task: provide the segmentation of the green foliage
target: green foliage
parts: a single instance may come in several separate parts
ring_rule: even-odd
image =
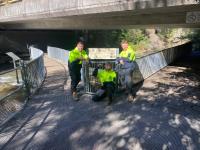
[[[132,46],[135,51],[145,51],[148,49],[152,49],[152,40],[150,36],[150,34],[158,34],[156,35],[161,37],[160,38],[158,42],[164,42],[166,46],[167,45],[171,46],[170,42],[171,43],[173,44],[174,37],[178,35],[176,34],[179,34],[177,29],[169,28],[164,28],[160,29],[158,28],[155,30],[150,30],[150,32],[145,29],[132,29],[112,30],[97,30],[89,31],[88,34],[88,39],[87,46],[90,47],[100,47],[98,48],[104,47],[102,48],[120,47],[120,41],[123,40],[127,40],[131,46]],[[153,32],[157,31],[156,32],[156,33]],[[158,49],[160,49],[159,46]]]
[[[176,29],[166,28],[164,29],[160,29],[160,32],[157,34],[163,39],[171,39],[176,31]]]
[[[136,45],[140,43],[142,41],[146,41],[147,39],[147,35],[146,37],[145,33],[143,29],[131,29],[127,30],[122,30],[122,33],[120,39],[122,39],[126,40],[134,45]]]
[[[200,29],[195,29],[186,37],[191,40],[192,40],[193,44],[193,50],[197,50],[200,51]]]
[[[91,47],[105,47],[109,48],[112,47],[116,47],[116,45],[118,46],[120,42],[121,32],[121,30],[93,30],[95,31],[90,31],[89,34],[88,46]]]
[[[136,51],[141,49],[145,49],[143,48],[147,47],[148,39],[147,35],[145,34],[145,30],[143,29],[124,29],[126,30],[121,30],[121,35],[120,40],[127,40],[132,48]]]

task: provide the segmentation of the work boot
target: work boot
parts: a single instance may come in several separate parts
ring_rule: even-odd
[[[133,102],[134,100],[134,96],[131,94],[129,94],[127,98],[128,102]]]
[[[78,101],[79,99],[77,93],[78,92],[73,92],[72,94],[73,100]]]

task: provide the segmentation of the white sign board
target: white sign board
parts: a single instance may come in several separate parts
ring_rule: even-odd
[[[119,49],[117,48],[90,48],[88,49],[89,51],[89,58],[92,59],[115,59],[117,58],[119,53]]]
[[[197,12],[187,12],[186,19],[186,23],[190,23],[191,24],[196,23],[200,23],[200,11],[195,11]]]

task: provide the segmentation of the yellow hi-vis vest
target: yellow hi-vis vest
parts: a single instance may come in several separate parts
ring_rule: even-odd
[[[131,61],[135,61],[136,58],[134,50],[129,46],[127,50],[123,50],[120,54],[120,57],[125,58]]]
[[[109,70],[109,71],[102,69],[104,70],[100,69],[98,71],[97,77],[101,84],[103,84],[105,82],[116,82],[114,81],[116,78],[116,74],[113,70]]]
[[[69,52],[69,62],[71,63],[81,58],[82,57],[86,59],[88,59],[88,56],[85,50],[80,51],[80,50],[77,49],[79,48],[77,48],[73,49],[73,50]],[[79,64],[82,64],[82,61],[79,61]]]

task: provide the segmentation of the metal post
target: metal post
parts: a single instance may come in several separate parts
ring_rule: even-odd
[[[30,96],[30,88],[28,80],[27,70],[26,67],[27,67],[24,61],[20,61],[21,69],[21,71],[23,83],[24,84],[27,96]]]
[[[17,69],[15,60],[13,60],[14,68],[16,72],[16,76],[17,84],[19,84],[19,78]]]
[[[16,76],[17,82],[19,85],[19,80],[17,68],[16,62],[19,61],[19,63],[21,59],[16,55],[12,52],[7,52],[6,54],[10,57],[12,58],[14,66],[14,68],[16,71]]]

